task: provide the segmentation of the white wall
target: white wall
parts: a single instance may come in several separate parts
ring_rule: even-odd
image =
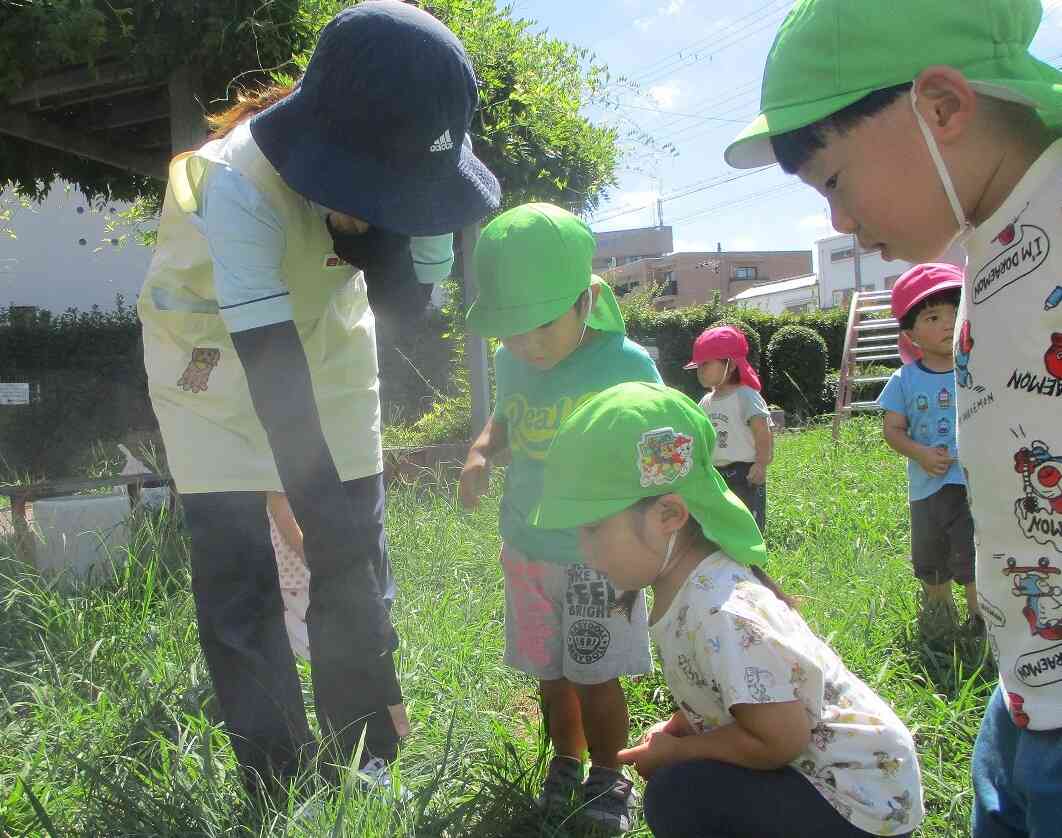
[[[45,308],[57,313],[71,306],[85,311],[95,304],[104,309],[113,309],[116,293],[122,293],[128,305],[134,303],[143,282],[152,253],[150,249],[137,244],[129,228],[108,232],[106,228],[114,213],[128,208],[127,204],[113,202],[96,211],[82,194],[61,181],[56,181],[44,202],[24,207],[9,189],[0,193],[0,214],[10,210],[10,218],[0,220],[0,305],[27,305]],[[119,245],[111,244],[111,238],[119,238]]]
[[[853,290],[855,282],[854,260],[850,254],[835,261],[832,257],[852,249],[852,237],[848,235],[839,235],[816,241],[816,267],[819,279],[819,305],[823,308],[829,308],[840,304],[840,298]],[[910,268],[913,264],[901,260],[885,261],[878,250],[862,254],[860,266],[863,290],[887,290],[900,275]],[[966,263],[960,248],[947,252],[941,260],[962,266]]]
[[[818,308],[816,286],[786,290],[737,301],[739,307],[756,309],[771,314],[781,314],[791,307],[800,305],[811,304],[812,308]]]

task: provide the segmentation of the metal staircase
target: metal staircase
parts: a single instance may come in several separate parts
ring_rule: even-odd
[[[861,375],[860,368],[865,365],[900,361],[898,345],[899,325],[894,318],[881,319],[880,314],[891,311],[891,291],[856,292],[852,297],[843,354],[842,356],[833,423],[833,440],[838,439],[841,421],[856,412],[875,411],[879,409],[875,401],[852,401],[854,384],[887,383],[889,376]]]

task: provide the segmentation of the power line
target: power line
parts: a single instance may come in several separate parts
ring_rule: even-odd
[[[652,208],[658,201],[665,202],[676,200],[695,194],[715,188],[755,175],[772,168],[771,165],[735,174],[724,174],[688,184],[656,199],[649,203],[640,206],[609,212],[603,216],[591,218],[590,223],[602,223],[629,214]]]
[[[729,119],[707,115],[683,113],[654,108],[645,107],[633,105],[621,104],[616,106],[621,109],[631,109],[661,114],[671,114],[706,121],[719,121],[731,123],[739,123],[744,124],[748,120]]]
[[[684,55],[690,52],[696,53],[716,40],[727,37],[748,26],[762,21],[751,20],[762,14],[767,16],[788,8],[793,0],[771,0],[765,4],[733,21],[721,30],[710,35],[692,42],[645,65],[627,78],[637,82],[661,71],[664,64],[671,64],[677,57],[678,62],[675,67],[681,66],[685,60]],[[664,72],[671,72],[667,68]]]
[[[671,225],[675,225],[693,220],[708,214],[760,201],[766,198],[803,188],[803,184],[799,182],[791,182],[777,185],[765,190],[716,204],[690,214],[671,221]]]

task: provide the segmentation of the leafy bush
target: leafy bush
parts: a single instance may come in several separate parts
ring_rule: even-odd
[[[656,347],[659,352],[657,365],[664,380],[667,384],[699,398],[702,391],[694,374],[681,368],[689,359],[694,340],[704,329],[723,324],[737,325],[745,333],[750,345],[750,362],[757,370],[764,385],[764,397],[770,402],[780,402],[781,398],[773,389],[761,349],[767,346],[778,331],[788,325],[801,325],[816,331],[825,340],[830,368],[839,367],[843,350],[848,312],[840,308],[800,315],[774,315],[758,311],[721,305],[717,298],[703,305],[673,310],[658,310],[653,307],[651,289],[626,295],[620,302],[631,338],[643,344]]]
[[[772,398],[780,403],[787,412],[803,417],[813,415],[817,411],[824,385],[828,356],[826,344],[822,336],[808,327],[790,324],[783,327],[775,334],[768,345],[767,357]]]

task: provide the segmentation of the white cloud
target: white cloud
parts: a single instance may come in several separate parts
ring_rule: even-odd
[[[651,87],[647,91],[650,98],[652,98],[658,107],[664,109],[670,109],[674,107],[676,101],[681,93],[680,85],[674,81],[669,82]]]
[[[827,215],[823,213],[816,213],[805,216],[798,221],[798,226],[802,229],[807,231],[814,241],[835,235],[836,233]]]
[[[743,237],[738,237],[730,243],[729,249],[733,251],[753,251],[758,249],[758,243],[756,239],[752,237],[745,236]]]
[[[675,17],[680,15],[686,3],[686,0],[664,0],[653,15],[637,18],[633,21],[633,25],[639,30],[643,32],[648,31],[660,18],[669,17]]]

